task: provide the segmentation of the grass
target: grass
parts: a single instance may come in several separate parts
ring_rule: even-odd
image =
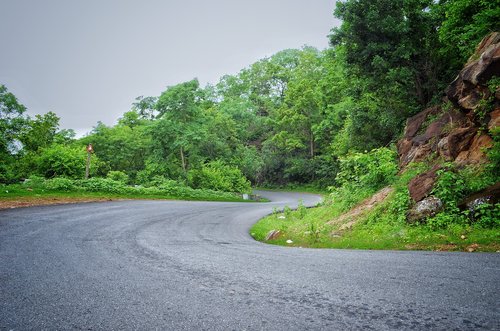
[[[325,195],[329,193],[327,189],[325,188],[319,188],[314,186],[300,185],[290,185],[286,186],[279,187],[273,186],[268,186],[257,187],[253,188],[256,190],[261,190],[279,192],[287,192],[308,193],[317,194],[321,195]]]
[[[254,239],[271,244],[298,247],[325,248],[370,249],[387,250],[423,250],[446,251],[476,251],[493,252],[500,251],[500,228],[484,228],[479,226],[451,224],[444,228],[436,229],[426,225],[410,225],[405,222],[405,214],[407,206],[407,195],[401,193],[405,187],[406,179],[396,183],[396,189],[386,199],[375,207],[359,215],[355,223],[350,227],[342,228],[342,225],[348,223],[351,219],[344,220],[340,225],[336,221],[346,210],[346,204],[329,202],[315,208],[286,212],[276,212],[262,219],[251,228],[250,233]],[[266,235],[272,230],[281,230],[278,238],[266,241]]]
[[[388,222],[382,219],[378,222],[373,222],[369,216],[373,216],[373,212],[366,215],[350,229],[339,231],[339,226],[327,223],[340,214],[334,206],[322,206],[306,210],[302,218],[297,211],[292,211],[285,219],[283,213],[275,213],[264,218],[254,225],[250,231],[253,238],[270,244],[299,247],[326,248],[370,249],[387,250],[425,250],[448,251],[485,251],[494,252],[500,250],[500,229],[496,228],[491,229],[469,226],[454,225],[443,229],[432,229],[426,226],[418,225],[410,225],[398,222]],[[280,230],[281,234],[277,239],[265,241],[266,234],[272,230]],[[286,242],[292,240],[291,244]]]
[[[77,202],[83,200],[105,200],[128,199],[152,199],[177,200],[202,201],[219,201],[242,202],[248,202],[252,200],[244,200],[239,196],[235,194],[234,195],[222,194],[218,197],[216,194],[202,195],[194,197],[190,196],[179,196],[164,194],[149,194],[127,193],[93,192],[81,190],[72,190],[68,191],[56,190],[48,190],[44,188],[34,187],[28,187],[22,184],[16,184],[12,185],[6,185],[0,186],[0,203],[5,204],[10,201],[14,202],[21,200],[29,204],[31,202],[35,204],[42,201],[52,200],[69,202],[71,200]]]

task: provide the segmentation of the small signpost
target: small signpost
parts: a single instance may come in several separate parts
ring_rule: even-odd
[[[91,153],[93,152],[93,148],[92,144],[89,144],[86,149],[87,151],[87,157],[86,166],[85,179],[88,179],[89,175],[90,167]]]

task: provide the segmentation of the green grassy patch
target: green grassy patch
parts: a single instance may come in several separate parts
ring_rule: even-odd
[[[220,192],[209,190],[197,190],[189,188],[162,189],[152,188],[141,188],[122,186],[118,189],[115,187],[108,188],[104,187],[81,187],[77,186],[64,189],[58,188],[49,189],[44,185],[36,185],[32,186],[24,184],[15,184],[13,185],[0,185],[0,200],[7,201],[7,200],[26,199],[31,200],[56,198],[57,199],[128,199],[167,199],[172,200],[176,199],[198,201],[218,201],[247,202],[252,200],[243,200],[241,195],[225,192]]]
[[[314,186],[302,185],[287,185],[285,186],[267,186],[257,187],[253,188],[256,190],[260,190],[276,192],[287,192],[308,193],[323,195],[327,195],[329,193],[327,188],[319,188]]]
[[[275,212],[259,221],[250,230],[252,237],[259,241],[279,245],[300,247],[366,249],[403,250],[471,251],[495,252],[500,251],[499,205],[487,206],[485,212],[475,213],[476,220],[471,220],[468,213],[457,209],[455,200],[447,199],[444,192],[454,197],[458,196],[454,187],[463,185],[479,190],[492,182],[486,174],[476,169],[475,174],[480,173],[480,181],[471,175],[466,175],[462,181],[459,177],[440,177],[435,194],[440,197],[445,204],[444,210],[421,224],[407,224],[406,213],[412,205],[407,187],[408,182],[418,174],[428,169],[428,165],[416,164],[394,180],[391,186],[394,190],[382,201],[369,209],[369,203],[363,204],[362,200],[372,195],[376,191],[367,185],[353,186],[349,184],[336,189],[326,197],[324,204],[315,208],[307,209],[299,207],[297,211],[287,209],[283,212]],[[350,218],[343,214],[360,203],[362,212]],[[266,236],[272,230],[280,230],[280,235],[275,239],[265,241]]]
[[[380,208],[365,215],[351,229],[339,231],[339,225],[327,224],[341,214],[338,209],[331,205],[307,209],[302,217],[298,211],[289,212],[287,216],[283,213],[275,213],[262,219],[251,228],[250,233],[254,239],[271,244],[300,247],[396,250],[478,251],[500,251],[500,229],[476,227],[468,225],[453,225],[440,229],[433,229],[427,226],[419,225],[411,225],[384,217],[380,218]],[[280,230],[281,234],[277,239],[266,241],[265,236],[272,230]],[[379,217],[377,221],[373,221],[374,217]],[[290,245],[287,240],[293,240]]]

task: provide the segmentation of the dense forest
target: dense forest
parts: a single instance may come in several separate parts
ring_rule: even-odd
[[[75,131],[59,128],[59,118],[54,112],[28,117],[24,105],[4,86],[0,86],[0,182],[8,184],[33,176],[52,178],[82,179],[85,175],[86,145],[93,144],[94,153],[91,158],[91,177],[106,177],[129,184],[141,185],[169,181],[192,187],[232,192],[248,192],[251,184],[261,186],[282,186],[292,184],[308,184],[320,187],[336,187],[347,181],[341,170],[350,162],[363,162],[363,155],[377,155],[369,162],[396,162],[395,142],[400,138],[407,118],[432,105],[441,103],[444,89],[454,78],[475,49],[478,42],[489,32],[499,30],[500,4],[498,0],[349,0],[337,2],[334,16],[342,20],[342,25],[331,30],[329,36],[331,47],[323,51],[310,47],[284,50],[250,65],[234,75],[224,75],[216,85],[201,86],[196,79],[168,87],[158,96],[139,96],[113,127],[98,122],[91,132],[83,138],[75,139]]]

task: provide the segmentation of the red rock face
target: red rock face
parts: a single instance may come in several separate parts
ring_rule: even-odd
[[[461,166],[480,163],[487,161],[484,149],[492,146],[491,130],[499,126],[500,122],[500,89],[491,92],[486,84],[493,76],[500,76],[500,33],[495,32],[483,39],[476,51],[464,68],[446,90],[447,99],[453,104],[454,109],[445,112],[438,106],[427,109],[408,119],[405,129],[404,136],[397,144],[400,166],[403,170],[409,163],[440,158],[444,161],[453,162]],[[409,184],[410,195],[415,202],[421,201],[429,195],[436,180],[437,167],[412,179]],[[489,105],[486,109],[484,103]]]
[[[486,134],[474,135],[470,148],[459,153],[454,162],[460,165],[476,164],[485,162],[487,159],[485,154],[483,150],[492,146],[493,144],[493,139],[489,135]]]
[[[437,172],[440,167],[436,166],[427,172],[419,175],[414,178],[409,182],[408,186],[410,197],[416,202],[420,201],[427,197],[430,193],[434,185],[437,178]]]
[[[497,108],[492,112],[490,114],[490,120],[488,124],[488,128],[490,131],[494,129],[493,128],[500,126],[500,107],[498,108]]]

